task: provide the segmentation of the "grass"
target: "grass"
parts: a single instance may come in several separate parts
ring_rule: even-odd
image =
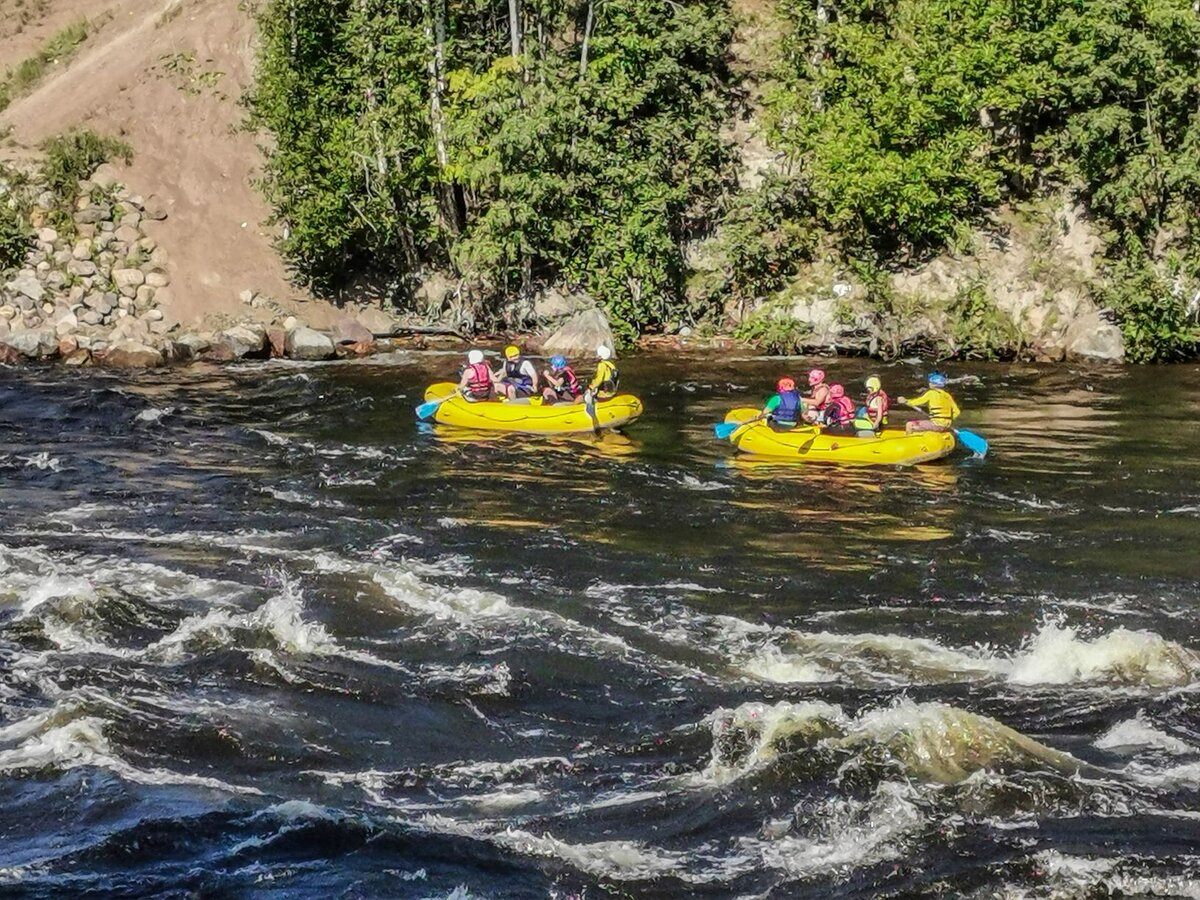
[[[0,110],[5,109],[15,97],[27,92],[43,78],[49,68],[70,58],[89,35],[90,24],[87,19],[79,19],[56,33],[32,56],[24,60],[8,72],[0,83]]]

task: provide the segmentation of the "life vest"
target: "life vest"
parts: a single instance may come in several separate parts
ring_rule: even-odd
[[[921,399],[927,400],[927,407],[930,419],[936,424],[943,425],[948,425],[952,423],[956,412],[956,403],[947,390],[936,388],[929,388]]]
[[[779,404],[770,415],[774,420],[782,424],[792,425],[801,419],[802,405],[800,392],[794,390],[778,392]]]
[[[831,398],[825,408],[826,422],[831,425],[840,425],[850,423],[855,417],[855,408],[853,402],[849,397],[843,396],[836,398]]]
[[[592,380],[596,391],[601,394],[612,395],[617,392],[619,385],[619,372],[616,366],[609,360],[601,360],[597,368],[596,379]],[[597,384],[597,379],[601,379]]]
[[[572,398],[578,397],[583,393],[583,389],[571,366],[566,366],[554,375],[563,380],[562,386],[554,389],[561,396],[568,396]]]
[[[890,407],[890,401],[888,395],[882,390],[879,391],[868,393],[866,400],[866,404],[867,414],[865,418],[870,419],[871,408],[872,402],[879,401],[881,413],[880,426],[888,424],[888,414]]]
[[[520,358],[516,360],[505,361],[504,368],[504,378],[517,384],[517,386],[528,390],[532,388],[532,380],[527,371],[521,371],[526,362]]]
[[[491,371],[486,363],[479,363],[471,364],[467,367],[468,375],[467,390],[473,397],[485,399],[490,396],[492,388],[492,378]]]

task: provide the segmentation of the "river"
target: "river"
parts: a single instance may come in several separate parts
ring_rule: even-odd
[[[958,456],[910,470],[791,468],[738,461],[710,432],[728,407],[759,403],[776,376],[805,362],[645,356],[625,361],[622,382],[644,398],[647,414],[624,434],[600,439],[473,438],[415,426],[412,410],[426,384],[453,372],[457,356],[398,353],[355,363],[303,366],[279,363],[130,375],[95,370],[5,369],[0,375],[2,518],[0,525],[0,893],[5,896],[560,897],[1094,896],[1097,891],[1200,896],[1200,632],[1195,615],[1200,565],[1200,368],[950,366],[966,425],[992,440],[986,461]],[[922,368],[902,363],[878,368],[893,396],[920,388]],[[861,385],[867,361],[824,361],[832,376]]]

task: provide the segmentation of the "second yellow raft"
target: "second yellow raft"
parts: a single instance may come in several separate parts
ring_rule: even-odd
[[[943,458],[954,450],[956,440],[952,432],[920,432],[909,435],[898,429],[886,429],[875,436],[865,437],[825,433],[816,426],[801,425],[789,430],[777,429],[765,421],[749,422],[762,412],[753,408],[739,408],[730,412],[724,420],[729,423],[748,422],[730,436],[729,440],[739,451],[758,456],[809,462],[827,462],[857,465],[910,465]]]
[[[624,394],[596,402],[594,420],[583,403],[573,404],[562,403],[544,404],[540,397],[516,400],[469,401],[459,394],[456,384],[446,382],[432,384],[425,392],[426,402],[449,396],[437,409],[433,417],[436,422],[465,428],[535,434],[558,434],[589,433],[597,430],[616,428],[636,420],[643,412],[642,402],[636,396]]]

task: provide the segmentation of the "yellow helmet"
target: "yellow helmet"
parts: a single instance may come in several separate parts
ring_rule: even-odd
[[[515,359],[520,356],[521,352],[519,347],[515,345],[508,345],[503,352],[506,359]]]
[[[866,379],[865,385],[868,391],[880,391],[882,384],[880,379],[878,376],[872,375]]]

